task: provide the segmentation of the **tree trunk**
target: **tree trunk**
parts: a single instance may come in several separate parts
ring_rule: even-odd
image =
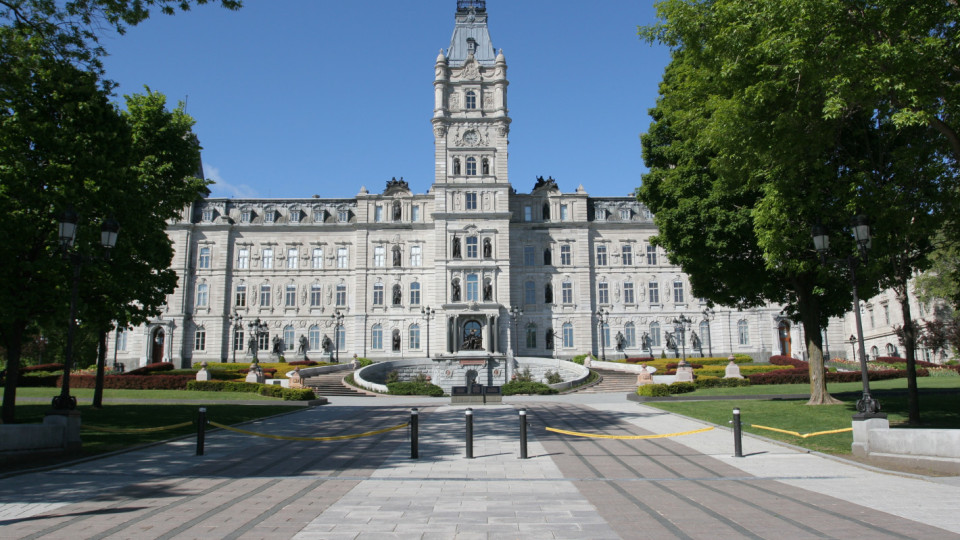
[[[9,325],[2,333],[7,355],[7,363],[1,416],[3,424],[15,424],[15,409],[16,393],[19,376],[23,337],[25,332],[26,324],[18,321]]]
[[[92,406],[98,409],[102,408],[102,399],[104,383],[104,376],[106,355],[107,333],[104,329],[98,332],[98,345],[97,368],[94,394]]]
[[[795,289],[798,295],[798,303],[809,359],[810,397],[807,405],[838,404],[842,402],[831,396],[827,391],[822,347],[822,332],[819,319],[820,312],[818,299],[813,293],[812,288],[799,284]]]
[[[908,423],[912,425],[920,425],[919,394],[918,390],[915,352],[916,348],[916,327],[912,319],[909,302],[907,282],[905,278],[894,288],[901,306],[902,315],[904,322],[902,331],[905,353],[908,389]]]

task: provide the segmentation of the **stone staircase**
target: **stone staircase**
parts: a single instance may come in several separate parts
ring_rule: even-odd
[[[636,381],[637,379],[637,374],[592,368],[597,373],[602,377],[602,381],[598,384],[576,391],[576,393],[631,393],[636,391],[637,387]]]
[[[348,372],[342,371],[304,378],[303,382],[304,386],[312,388],[318,397],[344,396],[355,397],[375,397],[371,394],[354,390],[343,383],[342,379],[347,376]]]

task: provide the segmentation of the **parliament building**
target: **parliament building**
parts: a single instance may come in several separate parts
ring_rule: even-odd
[[[506,57],[491,44],[484,0],[458,0],[450,48],[436,56],[433,67],[435,179],[427,193],[412,193],[404,179],[385,179],[377,193],[361,188],[354,198],[200,199],[184,210],[183,218],[168,225],[179,283],[160,316],[146,325],[114,333],[107,356],[129,368],[163,360],[186,366],[194,362],[248,362],[251,337],[264,358],[277,346],[290,361],[304,343],[308,358],[321,359],[325,343],[343,361],[356,355],[376,360],[455,354],[463,348],[495,354],[567,358],[586,353],[613,358],[662,354],[678,317],[690,319],[684,345],[688,356],[746,353],[762,360],[772,354],[797,354],[804,343],[799,329],[781,315],[779,305],[743,311],[717,307],[712,311],[692,294],[687,278],[649,238],[657,233],[650,211],[633,197],[589,196],[586,178],[574,192],[563,193],[552,178],[525,179],[515,187],[509,180],[508,144],[511,125]]]

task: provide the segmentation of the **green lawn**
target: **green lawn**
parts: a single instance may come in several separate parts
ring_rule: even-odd
[[[809,394],[810,388],[809,383],[801,384],[761,385],[731,388],[720,388],[702,389],[687,395],[704,396],[747,395],[776,394]],[[960,389],[960,377],[917,377],[918,388],[935,388]],[[907,390],[907,382],[905,378],[870,382],[870,390],[888,390],[892,389]],[[853,392],[860,392],[862,388],[862,382],[853,382],[849,383],[828,383],[827,389],[830,393]]]
[[[722,425],[729,425],[733,408],[740,408],[742,423],[745,431],[818,451],[836,454],[849,454],[853,435],[849,432],[804,438],[757,428],[750,425],[760,425],[793,431],[803,434],[851,427],[857,397],[845,398],[842,405],[807,406],[805,399],[783,401],[745,400],[667,402],[648,402],[649,406]],[[947,394],[921,394],[920,399],[922,425],[916,427],[929,428],[960,429],[960,393]],[[755,387],[701,390],[689,395],[732,394],[737,392],[719,392],[741,390],[740,394],[769,394],[809,393],[809,385],[765,385]],[[907,428],[907,395],[884,396],[882,392],[877,395],[893,427]],[[920,378],[920,388],[958,388],[959,378]],[[901,380],[871,382],[871,390],[906,388],[906,380]],[[829,391],[834,392],[861,390],[860,383],[839,383],[829,385]],[[748,442],[743,451],[749,453]],[[952,384],[943,384],[946,380]]]
[[[253,393],[218,392],[212,391],[165,390],[104,389],[103,394],[104,399],[164,399],[207,400],[214,401],[231,400],[270,401],[283,402],[281,398],[268,397]],[[32,398],[41,397],[50,399],[61,392],[59,388],[27,388],[18,388],[16,393],[18,400],[28,397]],[[80,404],[91,404],[94,390],[89,388],[72,388],[70,394],[77,398]]]

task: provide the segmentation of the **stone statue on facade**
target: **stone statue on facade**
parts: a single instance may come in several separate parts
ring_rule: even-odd
[[[484,283],[483,296],[484,301],[492,301],[492,286],[490,282]]]
[[[283,342],[279,336],[274,336],[272,340],[272,350],[273,354],[277,355],[281,355],[283,351]]]
[[[641,339],[642,346],[642,350],[647,350],[652,352],[651,346],[652,340],[649,334],[645,331]]]
[[[461,297],[461,290],[460,285],[458,280],[454,280],[452,283],[452,296],[451,300],[454,302],[459,302]]]
[[[297,353],[302,356],[305,356],[307,352],[309,344],[307,337],[302,334],[299,339],[299,343]]]
[[[332,353],[333,344],[332,340],[325,334],[322,341],[322,351],[325,353]]]
[[[477,333],[476,329],[472,329],[468,335],[464,337],[463,343],[461,347],[462,350],[482,350],[482,337]]]
[[[483,257],[488,259],[492,257],[492,246],[490,238],[485,238],[483,246]]]
[[[453,258],[458,258],[456,259],[462,258],[461,246],[459,237],[455,236],[453,238],[453,243],[452,254]]]
[[[625,349],[626,341],[624,335],[619,331],[616,336],[616,348],[618,351],[622,351]]]
[[[545,345],[546,349],[551,350],[554,348],[554,343],[555,333],[552,328],[548,328],[546,332],[546,341]]]
[[[247,353],[255,356],[257,351],[257,340],[255,336],[251,336],[247,342]]]

